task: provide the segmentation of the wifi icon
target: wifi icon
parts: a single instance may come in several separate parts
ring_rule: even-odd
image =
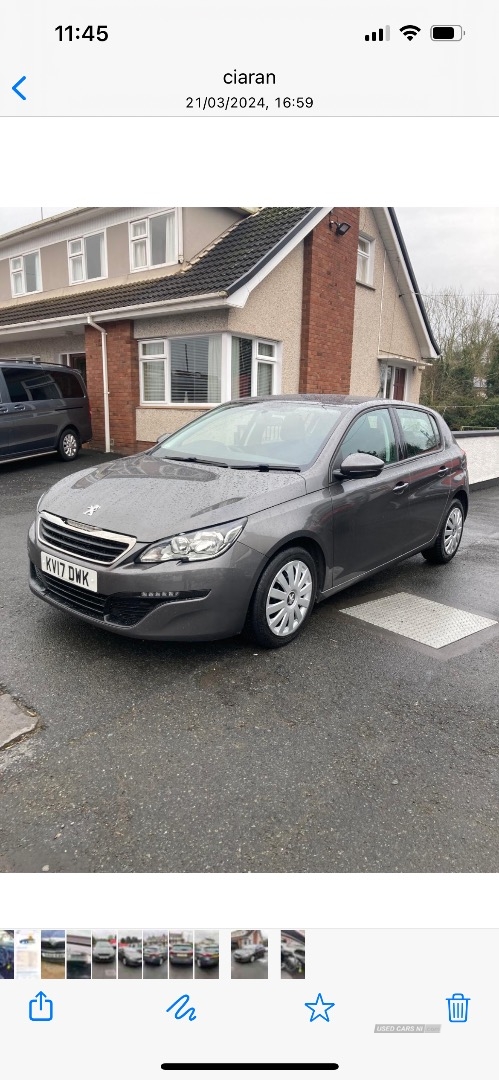
[[[412,41],[420,31],[422,29],[412,24],[408,24],[399,29],[400,31],[408,41]]]

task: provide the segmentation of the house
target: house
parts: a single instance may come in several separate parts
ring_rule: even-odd
[[[148,447],[163,433],[172,432],[207,409],[232,398],[283,392],[347,393],[418,401],[422,370],[439,354],[395,213],[392,208],[299,207],[229,208],[89,208],[73,210],[0,236],[0,357],[21,359],[34,358],[74,366],[85,376],[91,401],[95,447],[129,454]]]

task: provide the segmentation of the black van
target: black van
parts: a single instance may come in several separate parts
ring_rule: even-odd
[[[57,452],[62,460],[71,461],[77,457],[82,443],[89,441],[92,436],[90,405],[84,381],[79,373],[61,365],[0,359],[0,462],[32,456]]]

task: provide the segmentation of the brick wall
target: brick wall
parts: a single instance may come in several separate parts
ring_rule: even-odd
[[[105,324],[107,343],[110,431],[110,436],[113,441],[112,450],[124,454],[136,453],[136,410],[139,400],[138,344],[133,335],[133,321],[128,320]],[[105,438],[101,338],[100,332],[91,327],[86,327],[85,338],[87,365],[87,384],[92,411],[93,440],[91,445],[98,449],[105,449]]]
[[[359,208],[334,208],[330,216],[336,220],[348,222],[352,228],[343,236],[337,236],[334,227],[330,229],[328,216],[309,234],[304,243],[304,262],[300,376],[299,390],[303,393],[349,393],[352,352],[358,238],[359,230]]]

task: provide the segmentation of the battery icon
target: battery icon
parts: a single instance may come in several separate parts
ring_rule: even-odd
[[[431,40],[442,41],[457,41],[462,39],[464,31],[460,25],[432,25],[430,32]]]

